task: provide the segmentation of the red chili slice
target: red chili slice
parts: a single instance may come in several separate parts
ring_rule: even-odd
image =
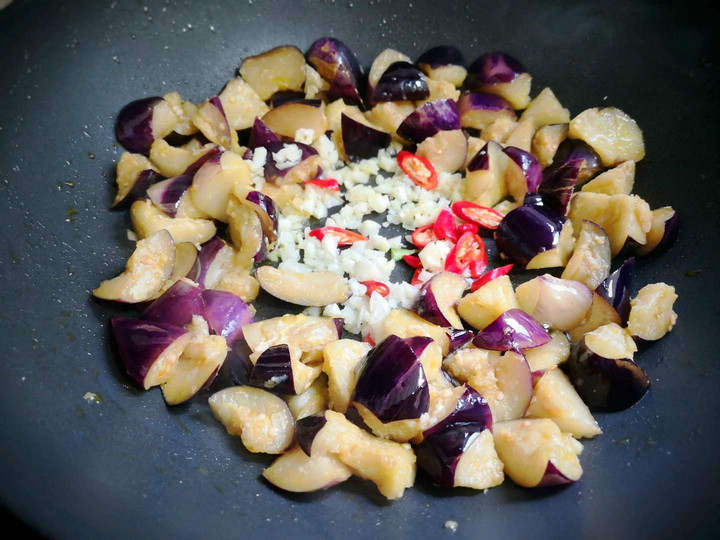
[[[479,236],[470,232],[465,232],[459,239],[448,255],[445,266],[445,270],[462,275],[467,269],[472,277],[479,277],[485,269],[487,264],[487,256],[484,243]]]
[[[446,239],[450,240],[454,242],[459,238],[457,222],[452,212],[448,208],[442,209],[433,225],[433,232],[436,238],[441,240]]]
[[[306,184],[333,191],[339,191],[339,182],[335,179],[321,179],[317,178],[317,179],[306,180],[304,183]]]
[[[432,164],[426,159],[409,152],[403,150],[398,153],[397,160],[399,166],[415,184],[427,190],[431,190],[437,187],[438,183],[437,174]]]
[[[376,344],[371,335],[369,334],[362,340],[365,342],[371,345],[371,347],[375,347],[376,345]]]
[[[469,201],[459,201],[452,204],[451,208],[454,214],[464,220],[489,230],[495,230],[498,226],[504,217],[504,214],[492,208],[481,206]]]
[[[390,290],[388,286],[382,282],[374,281],[364,281],[360,283],[366,287],[366,296],[370,297],[373,292],[378,292],[381,296],[386,297],[390,294]]]
[[[414,286],[418,286],[422,284],[421,279],[420,281],[419,276],[423,269],[421,268],[417,268],[411,279],[410,284]]]
[[[506,275],[510,272],[514,265],[515,264],[510,264],[493,269],[488,272],[471,284],[471,292],[475,291],[487,283],[493,280],[498,277]]]
[[[457,229],[458,233],[458,237],[467,232],[471,232],[474,234],[478,234],[479,230],[478,226],[472,223],[463,223],[458,225]]]
[[[434,224],[430,224],[423,226],[419,227],[412,233],[411,238],[412,243],[419,249],[422,249],[428,244],[435,239],[434,232]]]
[[[360,241],[367,241],[368,238],[358,233],[337,227],[328,226],[316,229],[309,232],[309,236],[316,238],[321,241],[327,235],[334,237],[338,239],[338,246],[348,246]]]
[[[418,256],[410,255],[405,255],[402,260],[412,268],[421,268],[422,266],[421,260]]]

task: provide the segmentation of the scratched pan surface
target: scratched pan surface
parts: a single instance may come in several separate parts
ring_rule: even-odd
[[[720,312],[716,274],[718,263],[718,68],[710,30],[719,13],[704,5],[617,2],[589,6],[581,2],[404,2],[197,1],[15,1],[0,13],[0,196],[2,232],[0,283],[0,354],[3,389],[0,393],[0,499],[7,509],[42,534],[63,538],[228,537],[263,538],[436,538],[453,534],[442,527],[447,519],[459,522],[456,538],[601,537],[613,538],[711,536],[718,531],[717,392],[720,376],[714,344]],[[92,301],[87,294],[99,281],[119,271],[131,251],[125,215],[105,211],[113,194],[113,165],[120,153],[111,135],[114,115],[130,99],[176,90],[196,102],[214,94],[234,73],[242,58],[288,42],[304,49],[317,37],[328,33],[344,39],[367,65],[381,48],[394,47],[415,56],[434,44],[457,43],[470,59],[489,49],[507,50],[521,59],[533,74],[535,91],[549,85],[572,112],[608,103],[628,111],[644,129],[648,156],[639,166],[636,189],[654,207],[670,203],[680,212],[683,228],[677,246],[662,258],[639,263],[638,285],[664,280],[677,286],[679,323],[673,333],[639,356],[654,385],[648,396],[632,410],[598,417],[606,434],[585,444],[582,481],[564,489],[525,491],[510,482],[486,494],[434,488],[422,475],[404,498],[391,504],[381,499],[372,485],[354,479],[330,491],[308,496],[288,496],[270,488],[258,477],[271,458],[247,453],[209,414],[205,394],[186,406],[167,409],[158,390],[139,392],[124,376],[108,343],[107,318],[123,310]],[[260,316],[277,315],[289,308],[260,298]],[[84,401],[86,391],[100,394],[102,404]]]

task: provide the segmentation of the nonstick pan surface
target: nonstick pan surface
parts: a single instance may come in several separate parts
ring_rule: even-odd
[[[718,60],[710,32],[719,14],[709,3],[612,2],[342,1],[66,1],[16,0],[0,12],[0,213],[3,225],[0,258],[0,357],[3,389],[0,393],[0,502],[41,534],[64,538],[477,538],[582,537],[625,538],[712,537],[719,531],[718,390],[720,378],[715,342],[720,317],[718,277],[719,199]],[[249,453],[211,417],[204,394],[185,406],[166,408],[159,391],[140,392],[124,375],[111,348],[107,320],[124,309],[91,300],[89,290],[121,269],[132,248],[126,215],[106,211],[114,191],[112,171],[121,151],[113,138],[114,115],[129,100],[176,90],[196,103],[214,94],[234,75],[242,58],[285,43],[305,49],[317,37],[330,34],[347,42],[366,66],[382,48],[394,47],[414,57],[432,45],[450,43],[460,46],[469,60],[490,49],[504,50],[520,58],[532,73],[535,92],[549,85],[573,114],[592,106],[614,105],[628,112],[644,130],[648,157],[639,165],[635,190],[653,206],[672,205],[682,218],[682,229],[676,246],[660,258],[638,262],[637,287],[663,280],[677,287],[679,321],[673,332],[638,356],[652,380],[652,391],[631,411],[597,415],[605,435],[585,443],[583,480],[566,488],[526,490],[509,482],[486,493],[434,488],[423,475],[401,501],[384,501],[371,484],[354,479],[329,491],[303,496],[286,495],[267,486],[258,475],[272,458]],[[260,297],[260,316],[278,315],[289,308]],[[85,392],[102,395],[102,403],[87,403]],[[443,527],[448,519],[459,523],[455,534]]]

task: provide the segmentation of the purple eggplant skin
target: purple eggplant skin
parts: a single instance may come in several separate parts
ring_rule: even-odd
[[[271,143],[276,143],[281,141],[280,137],[276,134],[263,122],[258,118],[256,118],[252,127],[248,145],[248,150],[253,150],[258,147],[264,147]]]
[[[286,344],[280,344],[268,348],[259,356],[251,371],[249,379],[249,383],[254,386],[259,387],[276,394],[291,395],[296,394],[294,386],[294,380],[289,346]]]
[[[469,342],[473,340],[474,336],[473,332],[471,330],[463,329],[447,328],[446,331],[449,337],[449,349],[448,354],[449,354],[459,349]]]
[[[567,139],[561,143],[556,152],[552,163],[547,169],[555,169],[570,161],[578,159],[582,161],[577,181],[582,183],[590,179],[603,170],[602,161],[598,155],[588,144],[583,141],[574,139]]]
[[[338,340],[339,339],[343,338],[342,337],[344,322],[344,318],[337,317],[332,319],[336,327]]]
[[[157,207],[170,217],[175,217],[181,200],[185,193],[192,183],[193,175],[189,174],[182,174],[182,175],[160,181],[152,185],[147,191],[147,195]]]
[[[414,337],[405,338],[406,343],[409,345],[418,360],[422,355],[425,350],[433,341],[433,339],[428,337],[422,336],[412,336]]]
[[[205,315],[210,331],[225,338],[228,346],[232,346],[235,342],[243,337],[242,327],[253,322],[254,318],[251,308],[239,297],[232,293],[225,291],[207,289],[201,293],[205,308]]]
[[[630,257],[616,270],[612,273],[596,288],[595,292],[610,304],[617,312],[621,319],[623,325],[626,325],[630,312],[630,300],[633,290],[635,259],[634,257]]]
[[[328,100],[332,102],[341,99],[346,103],[352,105],[357,105],[363,108],[363,100],[358,86],[360,83],[348,70],[339,70],[331,82],[327,94]]]
[[[426,51],[416,60],[416,64],[420,67],[427,66],[432,69],[439,67],[452,65],[465,66],[465,59],[463,53],[454,46],[446,45],[444,46],[436,46]]]
[[[427,83],[421,71],[415,66],[409,62],[399,61],[390,65],[383,74],[377,84],[371,96],[371,103],[376,103],[398,101],[419,101],[429,98],[430,92]]]
[[[271,242],[275,241],[277,235],[278,213],[278,209],[273,199],[259,191],[250,191],[246,197],[246,201],[256,212],[261,222],[264,236]]]
[[[308,63],[316,69],[322,78],[329,82],[333,81],[339,71],[346,72],[348,77],[351,77],[356,87],[362,77],[362,69],[355,55],[347,45],[338,39],[331,37],[321,37],[311,44],[306,56]]]
[[[441,99],[426,103],[419,107],[407,117],[400,125],[397,130],[398,135],[412,142],[419,143],[441,131],[460,130],[460,120],[458,107],[455,101],[451,99]]]
[[[506,110],[511,111],[514,116],[514,111],[508,102],[500,96],[481,92],[463,92],[458,99],[458,107],[461,115],[466,111],[479,109],[493,111],[497,111]]]
[[[541,481],[534,487],[544,487],[569,484],[575,481],[566,476],[550,461],[548,461],[545,472]]]
[[[583,340],[574,345],[567,363],[563,363],[563,368],[580,396],[591,410],[616,411],[627,409],[639,401],[647,392],[650,386],[650,380],[642,369],[630,359],[610,359],[602,357],[589,349]]]
[[[281,90],[272,95],[269,100],[269,103],[272,108],[276,107],[285,103],[288,103],[301,101],[305,101],[305,94],[304,92],[289,90]],[[320,101],[318,100],[312,100],[315,101]]]
[[[214,162],[219,163],[221,156],[223,152],[218,146],[214,146],[188,166],[183,173],[183,175],[189,175],[194,176],[197,172],[207,161],[214,160]]]
[[[297,443],[304,452],[310,457],[312,444],[316,435],[325,425],[327,421],[324,412],[302,418],[296,421],[295,430],[295,438]]]
[[[489,145],[494,144],[498,144],[494,141],[488,141],[477,153],[470,161],[467,166],[467,171],[470,172],[480,170],[488,170],[490,165],[489,149]]]
[[[133,101],[124,106],[118,114],[115,127],[115,134],[117,140],[128,152],[139,153],[147,156],[154,139],[152,128],[153,107],[164,98],[158,96],[154,96]]]
[[[567,161],[557,168],[546,169],[542,176],[542,182],[538,191],[541,195],[544,204],[543,205],[563,215],[567,213],[571,198],[581,170],[583,166],[583,160],[578,158]]]
[[[133,186],[121,200],[111,206],[110,209],[114,211],[127,209],[133,202],[144,198],[149,188],[164,179],[159,173],[151,169],[146,169],[139,172],[136,176]]]
[[[559,214],[554,214],[552,210],[528,205],[524,205],[510,211],[501,222],[494,234],[494,239],[499,250],[515,263],[525,265],[538,254],[554,248],[558,245],[560,234],[566,218]]]
[[[429,389],[423,368],[410,343],[406,340],[391,334],[385,340],[370,351],[363,367],[358,376],[353,396],[353,401],[359,403],[369,409],[381,422],[418,418],[429,409]]]
[[[179,280],[159,297],[147,306],[139,316],[140,319],[155,323],[163,323],[183,327],[191,322],[193,315],[205,316],[206,312],[200,287],[186,280]]]
[[[198,255],[198,260],[200,267],[196,281],[200,287],[204,289],[206,277],[208,270],[220,250],[227,246],[227,245],[220,237],[216,236],[201,245]]]
[[[423,433],[423,437],[427,437],[433,434],[441,431],[455,424],[477,424],[481,429],[488,429],[492,430],[493,421],[490,406],[483,396],[470,386],[466,386],[464,391],[459,398],[454,408],[449,415],[433,426],[427,429]]]
[[[278,168],[272,154],[278,152],[288,145],[295,145],[299,147],[301,151],[301,162],[310,157],[318,155],[317,150],[312,146],[297,142],[288,142],[278,141],[276,142],[270,142],[264,145],[267,150],[267,159],[264,173],[266,181],[272,182],[279,178],[284,178],[287,173],[294,167],[283,169]]]
[[[537,192],[543,180],[542,169],[536,157],[530,153],[516,147],[508,146],[502,150],[513,162],[519,166],[526,180],[527,192],[532,193]]]
[[[445,487],[454,487],[455,483],[454,475],[459,461],[465,451],[472,443],[477,436],[483,431],[483,427],[472,421],[471,423],[455,423],[424,438],[422,442],[416,447],[418,466],[428,474],[436,484]]]
[[[351,118],[343,113],[341,117],[341,125],[343,145],[347,156],[350,161],[355,162],[365,159],[370,159],[375,158],[380,150],[385,148],[390,144],[391,138],[390,134],[373,128],[359,122]]]
[[[678,213],[676,211],[672,216],[665,221],[663,235],[657,245],[648,251],[642,250],[645,246],[638,243],[630,237],[627,237],[626,241],[619,255],[622,256],[632,255],[632,254],[644,257],[653,257],[661,255],[669,250],[676,242],[679,232],[680,226]]]
[[[501,83],[507,83],[513,80],[519,75],[528,71],[525,68],[518,60],[506,53],[496,51],[484,54],[474,61],[468,68],[468,75],[464,84],[469,90],[476,90],[485,85],[495,85]]]
[[[111,324],[119,355],[129,376],[140,385],[144,387],[145,378],[155,362],[176,340],[185,335],[187,331],[181,327],[163,322],[151,322],[140,319],[120,317],[111,318]]]
[[[551,337],[541,324],[522,310],[513,308],[504,312],[486,327],[478,333],[473,341],[474,345],[480,348],[499,351],[514,351],[520,353],[524,350],[538,347],[550,343]]]

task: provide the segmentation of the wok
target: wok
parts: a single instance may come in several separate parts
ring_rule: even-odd
[[[718,67],[710,31],[719,13],[708,3],[608,2],[344,1],[71,1],[16,0],[0,13],[0,201],[3,226],[0,274],[2,389],[0,393],[0,501],[10,512],[39,533],[55,537],[434,538],[453,535],[442,526],[449,519],[459,523],[455,538],[600,537],[711,537],[719,531],[718,388],[720,376],[714,343],[720,316],[717,277],[720,198],[718,185]],[[639,166],[635,190],[653,206],[673,205],[681,215],[682,229],[676,246],[661,258],[639,262],[637,286],[663,280],[677,287],[679,323],[672,333],[638,357],[653,382],[650,393],[631,411],[597,416],[605,434],[585,444],[582,481],[565,488],[529,490],[507,483],[486,493],[434,488],[423,475],[403,499],[389,504],[368,483],[355,479],[326,492],[298,497],[273,490],[258,476],[271,457],[250,454],[211,417],[204,394],[185,406],[166,408],[159,391],[141,392],[124,375],[111,348],[107,320],[124,309],[92,301],[89,290],[122,268],[133,247],[126,237],[127,216],[106,211],[113,194],[113,166],[121,151],[113,139],[114,114],[129,100],[176,90],[197,103],[218,91],[234,73],[242,58],[288,42],[305,49],[316,37],[337,35],[351,46],[366,66],[383,47],[395,47],[415,57],[433,44],[457,44],[470,60],[490,49],[506,50],[523,61],[533,75],[535,91],[549,85],[574,114],[590,106],[614,105],[630,113],[644,130],[648,156]],[[258,304],[262,317],[283,313],[287,308],[262,297]],[[101,395],[102,404],[84,401],[86,391]]]

